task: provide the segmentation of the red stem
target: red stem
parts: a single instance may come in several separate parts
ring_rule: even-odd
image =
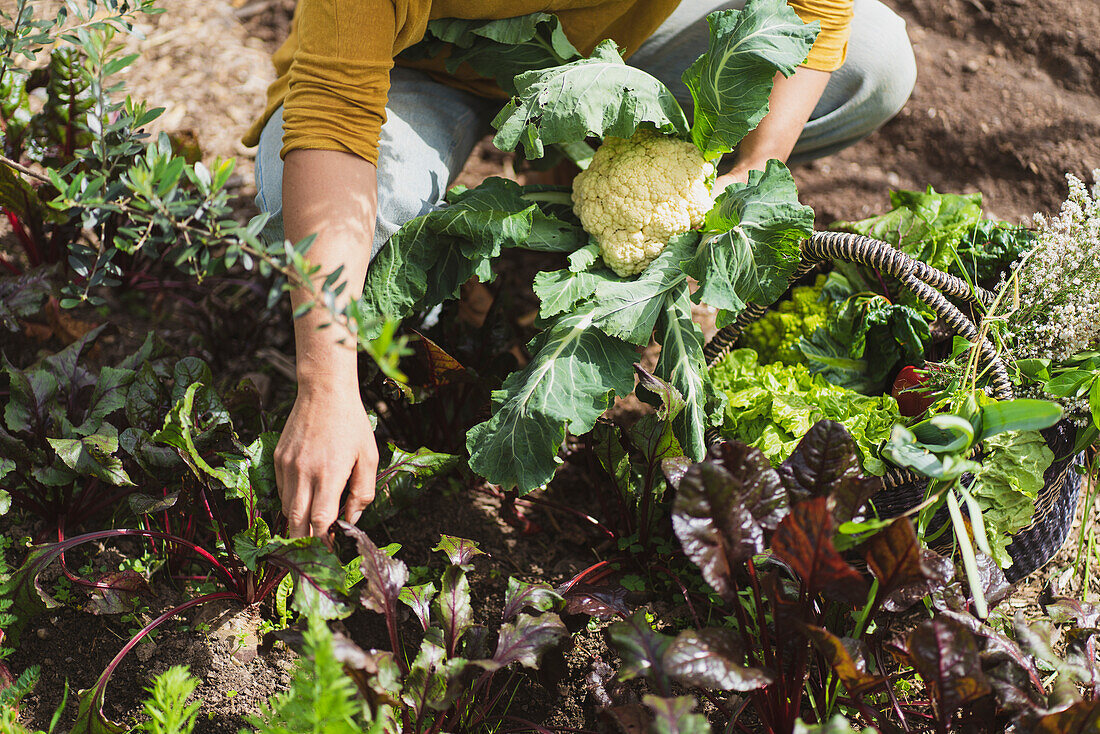
[[[4,209],[4,212],[17,238],[20,242],[26,253],[31,266],[33,267],[41,264],[42,260],[36,244],[26,231],[17,215],[10,210]]]

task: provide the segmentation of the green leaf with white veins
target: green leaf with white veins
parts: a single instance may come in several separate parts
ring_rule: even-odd
[[[594,327],[594,306],[590,306],[560,318],[532,340],[529,346],[534,356],[526,368],[511,375],[493,395],[494,411],[491,419],[472,428],[466,437],[471,469],[492,483],[526,492],[543,485],[551,479],[558,463],[557,454],[568,428],[578,435],[590,430],[599,416],[608,408],[614,395],[626,395],[633,390],[634,377],[631,365],[635,358],[634,349],[627,344],[604,334]]]
[[[768,110],[768,101],[776,71],[789,77],[806,58],[820,27],[818,21],[805,25],[784,0],[749,0],[743,10],[722,10],[707,15],[710,34],[708,50],[685,71],[682,78],[692,94],[695,109],[691,137],[708,161],[732,151],[747,133],[756,127]]]
[[[680,264],[694,252],[698,237],[696,232],[688,232],[672,238],[657,258],[636,278],[624,279],[611,274],[596,286],[595,324],[606,333],[643,347],[649,345],[654,326],[667,298],[677,295],[686,278]]]
[[[721,424],[724,414],[725,394],[715,389],[709,378],[703,351],[703,334],[691,318],[691,304],[687,284],[682,282],[677,292],[665,302],[657,324],[657,338],[662,347],[654,372],[677,389],[683,397],[684,407],[672,420],[673,431],[684,452],[696,461],[701,461],[706,453],[707,446],[704,434],[708,426]]]
[[[590,57],[549,69],[525,73],[515,78],[516,94],[493,120],[493,125],[498,131],[493,143],[502,150],[512,151],[522,142],[527,159],[542,158],[546,145],[575,142],[588,137],[630,137],[642,123],[648,123],[663,133],[688,138],[688,125],[683,110],[665,85],[647,73],[624,63],[612,40],[605,40],[597,46]]]
[[[716,324],[720,327],[730,324],[748,303],[770,305],[786,291],[789,278],[799,263],[801,242],[812,235],[814,217],[812,209],[799,203],[795,183],[790,173],[782,163],[773,159],[768,162],[765,171],[750,171],[748,183],[731,185],[719,197],[704,221],[704,239],[693,258],[682,263],[684,272],[699,281],[700,287],[693,297],[695,301],[720,308]]]
[[[551,14],[539,12],[517,17],[495,20],[479,20],[443,18],[430,21],[427,28],[427,39],[411,49],[411,56],[419,57],[420,47],[426,56],[435,55],[446,44],[451,46],[446,62],[446,69],[453,74],[461,64],[466,63],[480,76],[492,78],[509,94],[516,92],[512,85],[516,76],[526,71],[555,66],[579,58],[580,54],[567,39],[557,17]]]

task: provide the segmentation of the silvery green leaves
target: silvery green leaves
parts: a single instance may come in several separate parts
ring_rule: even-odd
[[[711,34],[708,49],[682,76],[695,102],[695,119],[690,131],[682,108],[665,85],[645,72],[626,65],[610,40],[599,44],[590,57],[544,70],[527,72],[514,80],[514,97],[492,123],[499,130],[494,142],[501,150],[512,150],[522,144],[528,158],[542,158],[546,145],[575,143],[589,137],[629,137],[644,123],[661,132],[691,139],[709,161],[731,151],[767,112],[772,80],[777,71],[788,77],[806,57],[817,33],[817,24],[804,24],[783,0],[751,0],[744,9],[719,11],[707,16]]]
[[[551,14],[538,12],[518,17],[493,20],[443,18],[430,21],[423,41],[403,52],[402,57],[412,59],[426,58],[437,55],[446,48],[450,50],[445,63],[448,71],[454,73],[464,62],[479,75],[494,79],[508,95],[516,92],[514,81],[517,76],[525,72],[564,64],[579,58],[580,54],[565,36],[558,18]]]
[[[818,23],[804,24],[784,0],[750,0],[741,11],[722,9],[707,16],[710,33],[708,51],[687,69],[682,76],[694,99],[694,121],[691,131],[692,140],[708,160],[732,151],[746,134],[756,126],[767,112],[773,77],[778,72],[789,77],[808,54],[819,29]]]
[[[417,310],[426,309],[457,296],[463,283],[475,276],[484,283],[492,280],[491,262],[507,247],[521,247],[543,251],[571,252],[587,244],[588,236],[575,221],[561,212],[554,199],[541,192],[528,198],[516,183],[501,178],[490,178],[473,190],[455,189],[448,194],[448,206],[411,220],[396,233],[373,261],[368,272],[362,304],[363,316],[405,318]]]
[[[721,309],[716,324],[721,327],[731,323],[747,304],[769,305],[778,299],[788,287],[788,279],[797,267],[800,257],[800,243],[813,234],[813,209],[798,202],[796,185],[788,169],[781,162],[772,159],[764,171],[750,171],[748,183],[731,185],[719,196],[704,223],[704,238],[693,258],[684,264],[685,272],[699,281],[700,287],[694,296],[695,300]]]
[[[583,141],[587,137],[629,137],[645,122],[662,133],[688,137],[688,122],[680,105],[665,85],[644,71],[625,64],[613,41],[607,40],[597,46],[590,57],[549,69],[525,73],[515,79],[516,94],[492,122],[498,131],[493,141],[500,150],[513,150],[522,143],[527,159],[542,158],[546,145]]]

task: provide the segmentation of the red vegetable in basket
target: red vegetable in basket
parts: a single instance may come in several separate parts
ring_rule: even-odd
[[[922,414],[933,404],[932,390],[927,387],[928,377],[926,372],[911,365],[904,367],[897,376],[894,382],[891,394],[898,402],[900,413],[907,417],[914,417]]]

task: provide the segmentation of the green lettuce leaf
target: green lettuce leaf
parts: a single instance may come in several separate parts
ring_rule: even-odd
[[[663,133],[689,138],[688,123],[681,107],[664,84],[644,71],[625,64],[611,39],[597,45],[590,57],[549,69],[524,73],[515,78],[516,94],[493,120],[497,133],[493,141],[500,150],[511,151],[522,143],[527,159],[538,159],[544,155],[546,145],[577,142],[591,136],[629,138],[642,123],[647,123]]]
[[[888,377],[900,363],[913,363],[923,359],[925,344],[931,337],[930,327],[923,315],[909,306],[891,302],[883,296],[872,293],[853,293],[848,288],[846,279],[837,272],[829,275],[823,294],[837,300],[830,307],[831,314],[824,324],[799,344],[805,362],[813,372],[822,374],[832,383],[866,394],[883,393]]]
[[[707,15],[710,37],[708,50],[685,71],[682,77],[694,100],[694,121],[691,131],[692,139],[708,161],[732,151],[747,133],[756,127],[768,110],[768,101],[776,71],[789,77],[806,58],[821,25],[816,21],[806,25],[784,0],[750,0],[743,10],[722,10]]]
[[[1006,550],[1012,536],[1030,524],[1039,492],[1044,482],[1044,473],[1053,461],[1054,455],[1040,434],[1035,431],[1001,433],[983,441],[984,454],[968,490],[982,508],[982,516],[994,558],[1003,569],[1009,567],[1013,561]]]
[[[909,255],[938,269],[947,270],[955,260],[954,252],[962,237],[981,220],[981,193],[965,195],[939,194],[930,186],[926,192],[900,190],[890,193],[892,210],[886,214],[857,221],[841,221],[833,224],[831,228],[849,231],[887,242]]]
[[[896,401],[890,396],[869,397],[832,384],[820,375],[814,375],[803,365],[759,364],[757,354],[749,349],[739,349],[731,352],[711,368],[710,376],[716,388],[725,394],[727,401],[721,433],[727,438],[740,440],[758,448],[776,465],[786,459],[809,429],[819,420],[830,419],[842,423],[856,442],[864,471],[881,476],[886,468],[877,451],[878,444],[888,439],[894,423],[902,421]]]

